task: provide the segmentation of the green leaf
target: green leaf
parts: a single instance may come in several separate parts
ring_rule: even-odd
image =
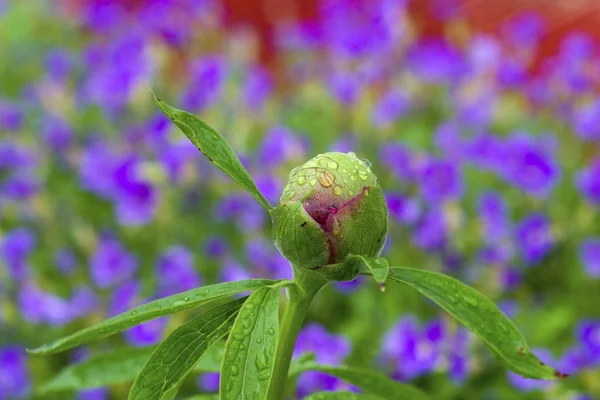
[[[252,279],[242,281],[221,283],[194,289],[153,301],[108,319],[100,323],[78,331],[73,334],[37,348],[26,350],[31,354],[47,355],[57,353],[95,340],[100,339],[150,320],[201,305],[217,299],[231,295],[272,285],[283,285],[288,281],[276,281],[265,279]]]
[[[232,329],[225,347],[225,353],[221,370],[220,393],[222,400],[254,399],[265,399],[274,367],[274,357],[277,345],[279,326],[279,289],[263,288],[254,292],[242,307]]]
[[[142,369],[156,348],[156,346],[135,348],[119,348],[93,356],[88,360],[68,366],[38,389],[38,394],[63,391],[72,391],[102,387],[131,382]],[[223,351],[223,346],[213,346],[203,356],[200,361],[194,368],[193,372],[219,372]]]
[[[510,319],[504,315],[496,305],[476,290],[451,277],[438,273],[423,270],[406,268],[392,268],[390,272],[390,278],[410,286],[417,290],[440,306],[483,340],[494,356],[508,369],[522,376],[529,378],[551,380],[568,376],[559,372],[540,361],[530,350],[523,335]]]
[[[218,394],[199,394],[191,397],[184,398],[183,400],[220,400]]]
[[[368,394],[363,394],[344,391],[339,392],[323,392],[315,393],[305,398],[304,400],[384,400],[385,398]],[[409,398],[403,398],[406,399],[413,399]]]
[[[376,282],[380,285],[383,291],[385,287],[385,283],[387,279],[389,271],[389,264],[387,260],[383,258],[377,257],[361,257],[365,265],[373,277]]]
[[[160,400],[168,393],[175,395],[179,385],[203,355],[205,351],[229,332],[242,305],[247,298],[242,298],[216,307],[192,319],[177,329],[157,348],[135,380],[129,395],[129,399]]]
[[[154,98],[162,112],[173,122],[210,161],[244,188],[266,211],[270,211],[273,207],[259,190],[249,173],[244,167],[228,142],[215,130],[192,114],[175,108],[170,106],[155,96]]]
[[[406,399],[417,400],[424,400],[429,398],[420,390],[412,385],[399,382],[389,378],[383,374],[374,370],[343,366],[336,366],[319,364],[312,362],[308,362],[295,368],[294,372],[299,373],[307,371],[319,371],[339,378],[358,387],[367,394],[381,397],[387,400],[402,400]]]

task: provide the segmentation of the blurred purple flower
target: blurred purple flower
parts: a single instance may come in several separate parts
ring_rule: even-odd
[[[600,158],[595,158],[588,167],[578,172],[575,178],[575,185],[579,191],[587,201],[594,205],[600,205]]]
[[[182,94],[182,103],[185,109],[199,111],[209,107],[216,103],[221,97],[222,91],[228,75],[228,66],[227,61],[219,56],[212,55],[193,61],[191,67],[191,80]]]
[[[166,317],[161,317],[144,323],[131,328],[125,331],[124,334],[125,340],[130,344],[134,346],[140,347],[154,345],[161,341],[164,335],[165,328],[169,319]]]
[[[113,197],[117,206],[117,217],[120,223],[126,225],[141,225],[150,222],[154,217],[158,201],[158,191],[151,183],[140,178],[140,160],[135,156],[131,156],[122,161],[115,170],[113,176],[115,187],[115,191]]]
[[[52,80],[59,83],[64,84],[68,77],[73,67],[73,55],[66,50],[61,48],[57,48],[48,52],[45,57],[45,65],[48,76]]]
[[[600,237],[589,237],[580,243],[579,248],[579,256],[585,270],[590,277],[600,278]]]
[[[268,130],[262,140],[257,153],[257,160],[261,168],[268,168],[277,166],[286,161],[297,159],[301,159],[305,157],[307,151],[306,144],[290,130],[282,126],[275,126]]]
[[[520,376],[512,372],[507,372],[507,378],[509,383],[514,387],[519,390],[523,392],[529,392],[538,390],[542,390],[546,389],[555,384],[555,382],[551,381],[538,380],[526,378]],[[532,352],[542,361],[547,364],[553,364],[554,360],[552,355],[549,350],[543,349],[532,349]]]
[[[445,334],[444,325],[438,320],[434,320],[421,327],[419,323],[414,316],[404,316],[387,332],[383,340],[381,357],[385,363],[394,366],[393,376],[397,379],[404,380],[410,380],[421,375],[429,373],[436,369],[441,359]]]
[[[94,45],[89,46],[84,56],[86,62],[88,74],[87,79],[81,87],[80,101],[85,104],[91,103],[100,105],[111,115],[118,113],[123,109],[134,93],[134,89],[141,81],[149,76],[149,65],[146,44],[142,35],[132,30],[130,34],[122,35],[118,41],[109,41],[107,48]]]
[[[435,131],[433,140],[436,147],[443,155],[452,160],[459,160],[465,153],[466,143],[462,137],[462,129],[459,124],[452,121],[448,121],[439,125]]]
[[[132,277],[137,269],[137,259],[125,249],[118,240],[110,237],[101,237],[98,243],[95,251],[90,260],[90,275],[95,284],[100,288],[107,288],[123,282]]]
[[[253,177],[256,184],[261,193],[272,203],[277,203],[280,196],[283,190],[284,185],[281,181],[276,175],[268,173],[259,173],[257,174],[253,174]]]
[[[0,194],[8,199],[15,201],[23,201],[28,199],[37,193],[40,189],[40,185],[37,179],[26,173],[24,174],[15,174],[7,178],[0,187]]]
[[[508,20],[505,24],[504,29],[507,36],[513,45],[519,47],[531,48],[536,45],[541,38],[545,31],[545,24],[540,15],[532,12],[524,12]]]
[[[167,296],[192,289],[202,285],[202,281],[199,275],[196,271],[194,267],[193,255],[189,250],[180,245],[171,247],[164,252],[159,258],[157,264],[157,272],[159,288],[159,297]]]
[[[350,106],[354,104],[358,97],[361,89],[361,86],[356,77],[349,73],[345,72],[337,72],[332,74],[327,81],[329,89],[334,97],[341,103],[346,106]]]
[[[550,192],[558,180],[559,174],[559,166],[550,153],[542,144],[523,134],[514,134],[507,142],[503,172],[504,177],[510,182],[521,189],[530,194],[541,197],[546,197]]]
[[[37,162],[37,158],[36,155],[32,149],[17,144],[10,141],[0,142],[0,169],[13,169],[21,173],[36,166]]]
[[[535,264],[543,259],[553,247],[554,243],[554,238],[551,229],[551,223],[545,215],[536,213],[527,216],[520,221],[516,228],[515,242],[520,251],[522,257],[525,263],[529,265]]]
[[[137,303],[140,289],[140,285],[137,281],[132,279],[120,285],[113,290],[111,296],[111,301],[109,309],[109,315],[111,317],[126,311]]]
[[[494,171],[501,171],[505,161],[506,145],[500,138],[487,134],[479,134],[470,139],[467,144],[467,155],[466,160],[474,164],[478,167]]]
[[[483,35],[476,35],[473,36],[472,41],[469,47],[469,56],[470,66],[475,74],[480,74],[496,70],[500,62],[502,55],[502,49],[498,40],[491,36]]]
[[[79,400],[108,400],[110,397],[110,393],[109,389],[105,388],[92,388],[94,389],[89,389],[78,391],[76,399]]]
[[[223,261],[223,262],[219,271],[219,281],[224,282],[228,282],[242,280],[251,279],[252,277],[249,271],[236,261],[232,259],[227,259]]]
[[[26,284],[20,288],[18,295],[18,301],[19,307],[24,318],[29,322],[34,324],[41,323],[46,323],[54,325],[63,325],[83,316],[92,311],[97,304],[97,300],[94,294],[89,288],[83,287],[77,288],[69,299],[62,298],[54,294],[45,292],[32,284]]]
[[[465,329],[459,328],[450,336],[449,341],[448,364],[448,370],[451,380],[456,383],[462,383],[466,381],[470,372],[470,367],[469,363],[470,355],[469,349],[470,341],[469,331]]]
[[[411,225],[417,221],[421,214],[421,207],[419,203],[416,199],[394,192],[390,193],[386,193],[386,199],[390,215],[393,219],[402,224]]]
[[[14,346],[8,346],[4,347],[0,347],[0,399],[24,398],[29,391],[30,387],[30,382],[26,355],[24,349]]]
[[[24,119],[21,111],[16,105],[0,100],[0,131],[16,131],[21,129]]]
[[[338,365],[349,355],[351,347],[349,341],[344,337],[331,334],[320,325],[312,323],[304,327],[300,332],[294,350],[294,358],[306,352],[315,353],[317,363],[334,365]],[[334,390],[338,388],[342,385],[342,381],[337,378],[318,372],[307,372],[300,375],[298,379],[298,386],[297,393],[300,398],[317,391],[328,390]]]
[[[431,203],[438,203],[449,200],[455,200],[461,197],[463,192],[463,185],[461,172],[458,166],[454,163],[450,161],[441,159],[431,159],[426,162],[422,170],[419,178],[420,182],[420,192],[422,197],[427,201]]]
[[[53,258],[54,263],[59,271],[63,274],[71,274],[75,269],[77,265],[77,260],[74,253],[70,249],[64,248],[55,252]]]
[[[217,393],[219,390],[220,377],[220,373],[216,372],[210,373],[205,373],[200,376],[198,380],[198,386],[203,392],[212,393]]]
[[[209,257],[214,259],[216,258],[220,258],[226,255],[229,251],[228,244],[227,240],[225,238],[217,236],[211,236],[206,239],[204,249],[205,254]]]
[[[66,120],[53,116],[48,116],[42,120],[42,135],[48,145],[55,153],[60,154],[66,151],[68,151],[72,144],[74,133],[72,129],[69,125]]]
[[[483,241],[486,243],[496,243],[501,239],[505,238],[509,233],[511,227],[507,207],[505,200],[499,193],[491,191],[486,191],[479,196],[477,210],[479,219],[483,227],[484,236]]]
[[[339,292],[343,294],[348,295],[354,292],[362,285],[363,281],[360,277],[358,277],[352,281],[348,281],[336,282],[334,286]]]
[[[412,234],[412,242],[421,249],[428,251],[435,251],[440,250],[445,246],[446,242],[447,229],[444,215],[442,211],[434,209],[435,210],[429,210],[418,223]]]
[[[419,169],[417,156],[411,152],[408,148],[401,144],[397,143],[388,143],[381,146],[379,153],[380,158],[384,165],[401,181],[411,181],[417,178]]]
[[[498,69],[497,74],[497,80],[501,86],[509,88],[521,85],[525,82],[526,78],[526,67],[522,64],[524,63],[506,56],[502,61]]]
[[[326,45],[334,55],[345,57],[363,57],[370,54],[376,54],[385,50],[390,43],[390,32],[384,18],[383,9],[371,6],[368,1],[354,0],[328,0],[323,2],[321,6],[322,36]]]
[[[573,120],[574,130],[578,137],[584,140],[593,140],[597,141],[600,140],[600,100],[597,99],[592,102],[580,107],[575,108],[574,111]]]
[[[175,183],[180,182],[183,178],[183,174],[187,165],[198,157],[198,150],[187,138],[176,143],[163,144],[158,151],[158,158],[170,181]]]
[[[590,358],[597,361],[600,366],[600,319],[584,319],[579,324],[577,328],[577,339],[580,345],[587,353]]]
[[[371,118],[373,125],[377,128],[386,128],[392,125],[410,111],[411,104],[408,95],[399,90],[392,89],[385,93],[381,97],[375,105],[372,111]]]
[[[243,97],[248,108],[252,111],[256,111],[260,109],[271,94],[273,85],[271,77],[267,71],[260,67],[253,67],[248,73],[243,85]]]
[[[467,71],[467,64],[461,53],[452,45],[446,41],[441,39],[430,39],[417,43],[415,43],[406,56],[409,70],[415,74],[422,82],[432,84],[453,84],[459,81],[463,77]]]
[[[18,228],[5,233],[0,244],[0,257],[10,277],[17,281],[22,281],[30,274],[29,267],[27,260],[29,256],[36,246],[36,238],[34,232],[27,228]]]

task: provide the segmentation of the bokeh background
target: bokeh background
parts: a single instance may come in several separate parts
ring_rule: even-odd
[[[276,204],[289,170],[313,156],[329,150],[352,151],[369,160],[386,193],[390,209],[390,233],[384,253],[393,265],[439,270],[469,283],[497,302],[517,324],[542,360],[573,376],[559,382],[531,381],[506,372],[476,339],[412,289],[391,283],[384,294],[368,279],[328,287],[317,297],[298,343],[297,354],[316,350],[318,361],[373,367],[396,379],[414,383],[438,399],[600,399],[600,101],[599,6],[594,1],[314,0],[145,0],[0,0],[0,399],[34,398],[36,389],[66,365],[120,346],[138,347],[155,344],[194,312],[156,320],[67,354],[44,358],[27,356],[23,348],[38,345],[150,300],[205,284],[250,277],[290,277],[290,268],[271,243],[269,219],[251,198],[214,167],[159,113],[151,98],[150,88],[171,104],[198,114],[231,142],[267,197]],[[313,391],[349,388],[345,383],[319,374],[305,374],[298,380],[298,399]],[[129,385],[123,385],[36,398],[125,399]],[[191,376],[181,390],[185,394],[216,391],[218,373]]]

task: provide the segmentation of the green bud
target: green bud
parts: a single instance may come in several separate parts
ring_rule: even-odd
[[[371,172],[368,161],[361,160],[353,153],[331,152],[319,155],[291,171],[278,207],[272,211],[274,242],[281,253],[296,267],[315,269],[328,265],[342,263],[349,255],[358,255],[372,257],[380,254],[386,240],[388,209],[382,189],[378,185],[376,176]]]

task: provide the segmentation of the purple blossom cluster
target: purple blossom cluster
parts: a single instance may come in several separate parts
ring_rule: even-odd
[[[225,6],[218,0],[84,0],[79,7],[48,11],[50,18],[32,14],[64,36],[31,48],[32,60],[12,44],[0,41],[0,55],[30,74],[20,88],[0,75],[0,346],[0,398],[22,398],[31,393],[34,372],[20,348],[42,340],[30,331],[70,332],[72,322],[90,323],[119,313],[144,302],[206,284],[259,277],[290,278],[292,269],[271,243],[268,217],[257,203],[214,167],[151,105],[148,87],[209,122],[230,141],[266,198],[276,204],[289,171],[314,154],[328,150],[355,151],[369,157],[385,191],[390,213],[390,234],[384,251],[392,264],[443,270],[472,284],[500,303],[507,314],[531,316],[531,329],[543,330],[545,321],[532,311],[563,305],[570,311],[560,326],[578,326],[569,345],[558,339],[539,344],[539,356],[570,374],[600,367],[600,326],[596,311],[583,305],[600,303],[600,231],[597,224],[600,201],[600,111],[597,42],[580,32],[565,36],[558,51],[532,74],[532,62],[547,28],[542,18],[531,13],[513,16],[496,35],[476,33],[462,39],[419,37],[407,1],[319,0],[318,20],[280,23],[273,30],[278,68],[263,66],[256,55],[257,37],[246,27],[227,28]],[[487,367],[467,331],[452,327],[445,318],[416,309],[415,314],[387,316],[381,350],[375,362],[395,380],[419,382],[440,371],[460,385]],[[352,316],[338,311],[326,327],[309,322],[300,335],[295,355],[314,351],[318,362],[340,365],[350,354],[350,340],[330,333]],[[170,320],[162,318],[130,329],[113,341],[112,345],[147,346],[161,341]],[[350,298],[374,304],[370,287],[362,279],[338,285],[324,304],[351,304]],[[320,390],[354,390],[336,378],[312,371],[299,377],[298,397]],[[450,30],[461,17],[456,1],[432,1],[433,12]],[[505,382],[522,391],[557,391],[564,386],[533,382],[508,374]],[[209,392],[217,389],[219,374],[203,374],[197,386]],[[109,398],[109,389],[80,392],[79,398]],[[0,18],[14,18],[11,7],[0,0]],[[580,380],[582,393],[598,386],[598,379]],[[388,289],[385,301],[399,303],[403,298]]]

